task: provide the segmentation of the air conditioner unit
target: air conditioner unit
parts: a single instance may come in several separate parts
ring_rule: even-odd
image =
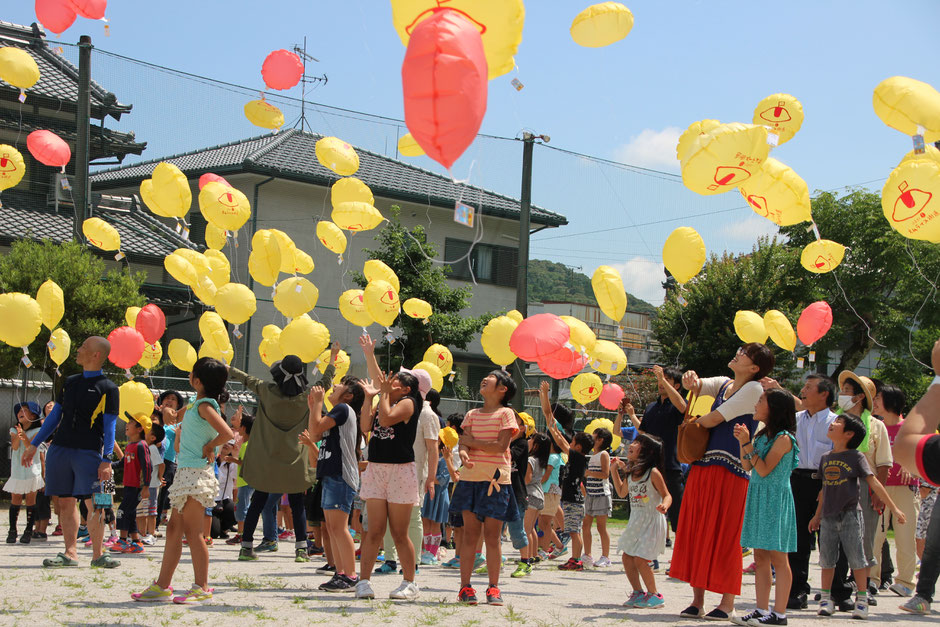
[[[53,178],[50,196],[56,212],[58,212],[60,205],[70,207],[74,207],[73,193],[72,184],[74,178],[63,173],[55,173]]]

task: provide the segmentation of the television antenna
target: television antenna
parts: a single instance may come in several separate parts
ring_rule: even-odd
[[[318,84],[326,85],[328,81],[328,77],[325,73],[321,76],[311,76],[307,74],[307,62],[313,62],[320,63],[318,59],[307,53],[307,39],[305,35],[302,46],[296,43],[293,47],[293,51],[301,58],[304,70],[301,79],[302,88],[301,109],[301,115],[294,127],[295,128],[299,125],[302,131],[306,128],[313,134],[312,128],[306,118],[305,106],[306,104],[306,93],[308,83],[312,84],[314,89]]]

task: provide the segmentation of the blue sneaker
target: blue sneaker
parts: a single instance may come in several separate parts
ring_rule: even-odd
[[[634,590],[628,598],[623,604],[623,608],[624,607],[630,608],[637,607],[637,603],[642,601],[645,597],[645,593],[638,590]]]
[[[474,561],[474,569],[478,568],[486,563],[484,556],[480,553],[476,553]]]
[[[78,528],[77,534],[77,540],[81,541],[89,539],[89,532],[86,526],[83,525]]]
[[[442,567],[450,569],[460,569],[460,560],[459,556],[456,556],[441,564]]]
[[[642,598],[635,603],[634,607],[639,608],[656,608],[664,606],[664,599],[661,593],[656,594],[644,594]]]
[[[393,574],[397,572],[397,563],[390,561],[385,561],[381,566],[375,569],[374,574]]]

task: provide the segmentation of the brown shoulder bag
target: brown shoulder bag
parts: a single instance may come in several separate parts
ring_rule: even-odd
[[[687,402],[687,407],[683,421],[678,428],[677,439],[677,456],[680,463],[688,464],[700,460],[705,454],[709,437],[709,429],[698,423],[699,416],[692,416],[692,409],[698,397],[697,392],[690,392]]]

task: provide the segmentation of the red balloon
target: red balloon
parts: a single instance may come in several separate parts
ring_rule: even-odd
[[[624,390],[618,384],[612,383],[606,383],[603,387],[599,400],[600,404],[605,408],[612,411],[616,411],[625,395]]]
[[[123,326],[115,329],[109,334],[108,339],[111,345],[109,359],[117,368],[129,369],[136,365],[142,357],[145,346],[145,341],[143,335],[135,329],[127,326]]]
[[[107,6],[107,0],[68,0],[68,2],[77,14],[89,19],[98,20],[104,17]]]
[[[271,52],[263,63],[261,73],[265,83],[270,89],[285,90],[294,87],[301,79],[304,69],[303,63],[295,53],[282,49]]]
[[[38,21],[47,29],[56,34],[61,34],[73,24],[77,16],[70,0],[36,0],[35,5],[35,10]]]
[[[828,332],[831,327],[833,319],[832,310],[826,301],[818,301],[806,307],[801,314],[797,323],[797,333],[800,340],[805,345],[810,346],[824,336]]]
[[[413,30],[402,67],[405,120],[410,132],[427,155],[449,169],[473,141],[480,127],[486,110],[488,82],[488,69],[480,33],[476,26],[453,10],[437,9],[432,16],[419,23]]]
[[[537,359],[537,363],[540,369],[548,376],[555,379],[564,379],[573,376],[582,370],[587,363],[586,357],[566,347],[562,346],[560,349],[547,355],[542,356]]]
[[[45,165],[64,168],[69,162],[71,158],[71,151],[69,145],[57,135],[47,130],[37,130],[27,135],[27,148],[34,158]]]
[[[199,177],[198,185],[200,190],[209,182],[217,182],[227,186],[228,187],[233,187],[227,180],[220,176],[212,173],[206,173]]]
[[[562,349],[569,340],[570,334],[570,329],[566,323],[556,315],[547,313],[532,316],[523,320],[516,328],[512,334],[509,341],[510,349],[516,356],[525,361],[536,362],[541,357],[550,355]]]
[[[165,316],[161,309],[155,304],[146,304],[140,311],[137,316],[135,324],[135,328],[143,337],[148,344],[153,345],[157,343],[162,336],[166,328],[166,323]]]

